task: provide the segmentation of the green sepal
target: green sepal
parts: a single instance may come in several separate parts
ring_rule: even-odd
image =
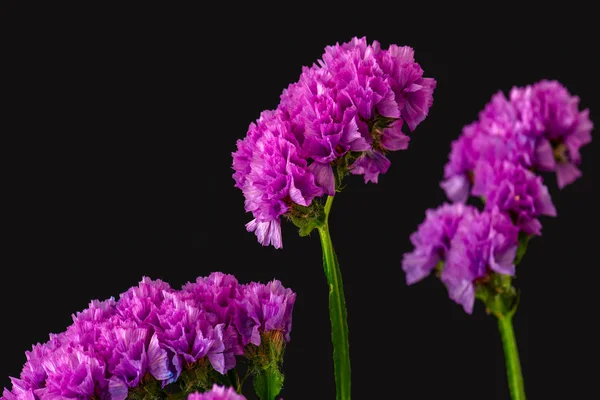
[[[295,204],[291,207],[289,212],[286,214],[295,226],[299,228],[299,235],[302,237],[308,236],[314,229],[320,226],[325,222],[325,218],[323,210],[323,206],[316,198],[308,207]]]
[[[270,365],[270,366],[257,372],[253,378],[253,383],[255,392],[261,400],[275,400],[276,396],[280,393],[283,386],[284,379],[284,375],[282,374],[277,366]]]
[[[519,264],[526,253],[529,241],[533,236],[527,234],[523,232],[519,232],[519,234],[518,239],[519,243],[514,262],[515,265]]]
[[[478,282],[476,286],[476,298],[480,299],[485,304],[487,312],[498,317],[513,316],[518,306],[519,298],[519,294],[516,288],[512,284],[512,277],[504,274],[492,273],[485,282]]]
[[[278,331],[270,331],[261,334],[261,344],[258,346],[251,344],[245,348],[245,358],[247,359],[252,376],[254,389],[258,397],[262,400],[274,400],[281,390],[283,386],[284,376],[281,370],[285,348],[285,341],[282,333]]]
[[[440,260],[436,265],[434,269],[434,272],[437,277],[440,278],[444,268],[444,260]]]
[[[152,377],[150,374],[146,374],[142,379],[142,381],[138,387],[132,388],[130,389],[128,394],[127,399],[136,400],[147,400],[166,399],[167,395],[162,389],[160,382]]]

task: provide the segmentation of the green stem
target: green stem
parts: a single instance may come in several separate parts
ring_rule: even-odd
[[[512,314],[507,315],[497,315],[498,319],[498,325],[504,350],[507,376],[510,392],[512,400],[525,400],[526,398],[524,388],[524,384],[521,369],[518,350],[512,322]]]
[[[332,243],[328,225],[328,218],[331,208],[333,200],[333,196],[328,196],[325,207],[325,215],[324,222],[317,227],[319,232],[323,255],[323,264],[329,287],[329,306],[331,325],[334,367],[336,386],[336,400],[349,400],[351,397],[350,391],[351,387],[351,378],[348,334],[347,315],[342,279],[337,258]]]
[[[238,375],[237,371],[234,367],[233,369],[231,369],[227,372],[227,376],[229,380],[231,386],[235,389],[237,393],[241,393],[241,384],[240,379]]]

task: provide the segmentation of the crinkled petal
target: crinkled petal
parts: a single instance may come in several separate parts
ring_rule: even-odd
[[[445,180],[440,183],[441,188],[443,189],[446,195],[451,201],[456,202],[465,203],[469,196],[470,188],[470,184],[467,177],[464,175],[455,175]]]
[[[570,163],[558,163],[556,169],[557,178],[557,182],[559,189],[563,189],[566,186],[572,183],[580,177],[583,176],[581,172],[574,164]]]
[[[395,121],[387,128],[383,129],[381,141],[382,146],[387,150],[394,151],[407,149],[410,139],[410,137],[404,134],[401,130],[403,123],[404,122],[400,119]]]
[[[325,194],[331,196],[335,196],[335,179],[333,170],[331,165],[317,162],[313,162],[307,169],[314,174],[316,183],[324,189]]]

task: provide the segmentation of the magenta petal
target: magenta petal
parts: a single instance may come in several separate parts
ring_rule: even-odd
[[[228,371],[236,367],[236,360],[235,356],[236,355],[231,352],[225,352],[227,353],[223,353],[224,359],[224,371]]]
[[[1,400],[19,400],[16,395],[15,395],[11,392],[8,389],[4,388],[2,398],[1,396]]]
[[[410,138],[401,131],[403,121],[400,119],[395,121],[388,127],[383,130],[382,134],[381,143],[385,149],[392,151],[403,150],[407,149],[409,144]]]
[[[400,118],[401,113],[398,105],[396,101],[395,102],[395,97],[394,92],[390,90],[382,100],[381,102],[377,104],[377,110],[382,116],[390,118]]]
[[[452,177],[441,182],[440,187],[445,191],[446,195],[451,201],[456,202],[465,203],[467,200],[469,195],[470,185],[466,176],[462,175],[456,175]]]
[[[314,174],[316,183],[324,189],[325,193],[330,196],[335,196],[335,179],[332,167],[328,164],[325,164],[317,162],[313,162],[307,169]]]
[[[428,114],[429,110],[433,103],[433,92],[436,86],[436,81],[432,78],[422,78],[418,81],[419,85],[416,84],[410,87],[410,92],[406,92],[406,102],[405,107],[402,111],[402,116],[412,132],[419,123],[423,121]]]
[[[471,193],[475,196],[485,196],[487,191],[489,191],[490,185],[495,184],[494,180],[496,172],[490,163],[483,161],[477,163],[474,173],[474,178],[473,187]]]
[[[594,125],[589,118],[589,109],[585,109],[579,114],[577,122],[577,126],[573,134],[579,141],[583,145],[589,144],[592,140],[591,132]]]
[[[451,279],[453,280],[445,280],[445,282],[448,292],[449,297],[458,304],[462,305],[464,311],[468,314],[472,314],[474,305],[475,297],[475,291],[474,284],[468,280],[458,279],[457,280]]]
[[[557,213],[556,209],[553,203],[547,187],[545,185],[541,186],[540,192],[537,198],[536,204],[537,212],[542,215],[550,216],[555,217]]]
[[[533,235],[540,236],[542,231],[542,226],[540,221],[539,220],[534,218],[520,223],[519,226],[523,232],[529,235]]]
[[[258,221],[255,219],[246,224],[246,228],[248,232],[255,232],[256,235],[259,241],[263,246],[267,246],[271,244],[276,248],[282,248],[282,242],[280,220]]]
[[[210,353],[212,354],[208,354],[208,358],[211,364],[216,371],[222,374],[225,374],[226,370],[225,369],[225,359],[223,353]]]
[[[293,202],[302,206],[308,206],[309,202],[303,197],[301,190],[295,187],[293,179],[290,184],[290,188],[289,191],[290,197]]]
[[[515,267],[514,262],[517,252],[518,246],[513,246],[500,253],[496,254],[492,253],[490,263],[490,268],[499,273],[514,276],[515,272]]]
[[[147,354],[148,358],[148,370],[153,377],[158,380],[167,380],[172,377],[172,373],[169,369],[168,357],[167,352],[163,349],[159,347],[159,342],[155,333],[153,335],[148,346]]]
[[[439,261],[439,258],[426,253],[420,253],[416,251],[412,253],[406,253],[403,255],[402,268],[405,273],[405,276],[407,285],[411,285],[423,279],[429,275]]]
[[[556,168],[556,163],[553,152],[550,142],[546,139],[541,139],[538,143],[535,150],[535,165],[539,170],[544,171],[552,171]]]
[[[125,400],[128,395],[128,387],[126,383],[120,379],[113,376],[109,382],[109,391],[111,400]]]
[[[244,346],[250,343],[257,345],[260,345],[260,336],[258,329],[260,322],[255,314],[251,315],[253,310],[248,299],[244,299],[244,301],[240,301],[235,304],[236,310],[234,317],[235,328],[239,331],[241,337],[241,341]]]
[[[580,177],[583,176],[581,172],[576,166],[571,163],[558,163],[556,169],[557,178],[557,182],[559,189],[562,189],[566,186],[572,183]]]
[[[35,400],[39,399],[36,397],[31,389],[27,390],[22,390],[16,391],[14,387],[12,392],[5,388],[2,395],[1,400]],[[57,399],[61,396],[56,396]],[[44,398],[46,397],[41,397]]]
[[[352,165],[350,170],[352,174],[359,175],[364,175],[365,183],[371,182],[373,183],[377,183],[379,174],[387,172],[391,163],[385,155],[378,151],[369,151],[360,156]]]
[[[359,129],[359,124],[356,119],[357,118],[353,118],[348,122],[347,132],[344,134],[344,138],[347,143],[349,143],[349,150],[354,151],[365,151],[370,149],[370,145],[365,138],[362,133],[362,129]],[[368,133],[368,126],[367,131]]]

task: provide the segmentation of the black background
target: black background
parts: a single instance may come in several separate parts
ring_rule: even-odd
[[[117,296],[145,276],[166,280],[175,287],[216,270],[235,274],[240,282],[278,280],[297,292],[292,339],[285,356],[284,399],[335,398],[325,278],[318,235],[300,238],[291,224],[283,224],[283,250],[261,246],[243,226],[252,216],[244,212],[242,192],[232,186],[231,153],[262,110],[276,107],[282,89],[298,78],[302,67],[318,60],[325,46],[363,36],[383,44],[411,45],[426,75],[438,81],[429,117],[413,132],[409,150],[390,154],[391,168],[375,186],[351,176],[346,190],[337,197],[330,217],[331,231],[343,274],[349,318],[354,398],[459,399],[509,399],[502,350],[495,322],[478,303],[470,317],[448,298],[442,284],[433,277],[408,288],[401,267],[401,255],[411,249],[409,237],[424,217],[425,208],[438,206],[445,198],[438,185],[451,143],[464,125],[472,121],[494,93],[545,79],[558,79],[590,109],[591,120],[599,124],[597,34],[590,11],[569,1],[556,10],[495,3],[487,9],[440,8],[434,4],[384,6],[374,2],[328,9],[321,5],[298,4],[297,9],[243,7],[228,3],[192,8],[63,6],[59,8],[8,5],[3,12],[3,65],[9,67],[2,80],[16,87],[4,112],[18,124],[2,129],[15,142],[4,147],[9,162],[3,173],[7,240],[2,265],[0,387],[9,385],[8,376],[17,376],[32,343],[47,341],[48,333],[62,331],[71,321],[71,314],[86,307],[90,300]],[[543,219],[543,236],[534,240],[518,271],[517,285],[523,291],[515,322],[528,398],[581,398],[595,388],[595,370],[588,367],[597,337],[591,325],[597,317],[597,193],[592,191],[597,143],[583,147],[583,178],[559,192],[553,175],[546,177],[559,216]]]

